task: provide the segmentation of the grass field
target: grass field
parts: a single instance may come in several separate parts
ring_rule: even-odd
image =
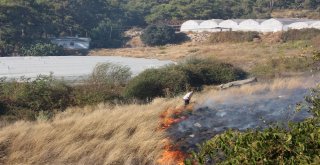
[[[187,42],[179,45],[175,45],[156,47],[143,47],[133,48],[111,49],[106,49],[94,50],[89,53],[89,55],[94,56],[121,56],[136,57],[151,58],[171,60],[178,61],[188,58],[196,57],[205,58],[211,58],[225,62],[227,62],[239,67],[247,71],[250,71],[258,66],[266,64],[272,59],[289,58],[308,58],[312,57],[312,54],[315,49],[310,43],[310,41],[296,41],[288,42],[284,43],[280,42],[271,43],[266,41],[260,42],[228,43],[220,43],[216,44],[204,43]]]

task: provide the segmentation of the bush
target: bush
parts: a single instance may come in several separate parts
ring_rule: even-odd
[[[91,75],[90,80],[94,82],[95,83],[100,83],[112,85],[123,85],[127,84],[127,83],[131,77],[132,74],[129,67],[125,66],[118,65],[110,63],[100,63],[102,64],[98,64],[94,69],[92,74]]]
[[[211,61],[207,59],[203,60],[198,59],[194,59],[177,65],[172,65],[168,66],[158,69],[150,69],[145,71],[134,78],[130,81],[125,90],[125,96],[139,99],[143,100],[147,99],[148,100],[156,97],[169,96],[173,96],[179,93],[186,91],[190,87],[200,87],[203,85],[214,85],[245,78],[246,74],[245,72],[228,64]]]
[[[237,68],[230,64],[218,62],[217,61],[209,60],[191,59],[181,64],[181,68],[186,74],[188,78],[188,82],[191,86],[198,87],[204,85],[216,85],[236,80],[243,79],[247,76],[246,72],[238,68]]]
[[[64,55],[64,51],[62,47],[55,44],[49,43],[37,43],[30,46],[26,46],[21,49],[21,55],[24,56],[60,56]]]
[[[78,106],[93,105],[104,102],[117,103],[124,101],[121,95],[125,86],[131,75],[130,68],[108,63],[104,63],[96,66],[89,80],[79,85],[68,86],[65,82],[53,79],[53,76],[39,76],[34,80],[23,78],[13,81],[9,81],[3,78],[0,79],[0,116],[6,116],[11,119],[23,119],[34,120],[37,118],[47,116],[52,116],[57,111],[62,111],[71,106]]]
[[[121,30],[118,30],[124,28],[120,26],[111,22],[112,21],[107,21],[103,20],[95,27],[90,31],[90,34],[92,41],[90,45],[91,47],[96,48],[116,48],[120,47],[124,44],[125,40]]]
[[[85,83],[85,84],[74,86],[71,95],[73,99],[72,103],[76,106],[96,105],[100,103],[107,103],[105,102],[112,103],[118,103],[122,101],[123,101],[123,97],[121,95],[124,87],[116,86],[111,86],[103,84]]]
[[[0,80],[0,91],[1,115],[12,116],[18,119],[34,119],[35,115],[40,111],[64,110],[67,106],[72,105],[72,101],[70,95],[72,89],[61,81],[54,80],[52,76],[38,76],[35,80],[25,79],[21,79],[19,83],[19,81],[8,82],[4,80]]]
[[[14,51],[14,45],[4,41],[0,41],[0,57],[6,56],[10,56]]]
[[[51,76],[38,76],[37,78],[29,83],[22,83],[19,91],[16,91],[18,95],[17,96],[17,102],[20,106],[36,111],[47,111],[55,109],[63,110],[69,105],[71,100],[70,101],[69,93],[71,92],[71,88],[62,82],[56,80]]]
[[[121,95],[125,85],[126,85],[130,78],[131,74],[130,68],[123,66],[110,63],[103,63],[97,65],[91,75],[89,80],[83,84],[74,87],[73,94],[74,101],[75,105],[81,106],[98,104],[102,102],[123,101],[123,99]]]
[[[319,35],[320,35],[320,30],[318,29],[304,29],[298,30],[296,29],[292,29],[282,33],[281,36],[282,41],[286,42],[288,41],[305,40],[310,40]]]
[[[143,43],[150,46],[164,45],[166,44],[175,42],[176,38],[175,30],[171,27],[166,25],[149,25],[144,31],[142,35],[140,36]]]
[[[260,39],[259,33],[257,32],[247,32],[233,31],[230,31],[226,32],[222,32],[212,33],[209,38],[209,42],[212,43],[216,43],[233,42],[250,42],[254,40],[256,38]]]
[[[313,91],[314,93],[306,100],[312,104],[308,106],[314,117],[307,119],[303,122],[297,123],[290,123],[288,128],[283,128],[275,127],[267,129],[263,131],[258,131],[250,130],[245,132],[231,131],[218,135],[201,145],[199,152],[193,154],[191,159],[186,160],[186,164],[191,164],[191,162],[198,164],[278,164],[318,164],[320,160],[319,156],[320,152],[320,138],[319,134],[320,114],[320,90],[317,89]]]
[[[172,96],[175,94],[186,90],[187,78],[184,72],[180,70],[175,70],[175,66],[169,66],[159,69],[149,69],[140,74],[136,77],[131,80],[127,86],[125,90],[125,96],[129,97],[133,97],[142,100],[148,99],[152,99],[156,97],[165,96]]]

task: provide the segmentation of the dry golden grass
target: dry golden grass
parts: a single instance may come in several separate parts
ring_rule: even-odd
[[[163,130],[159,129],[161,125],[161,114],[169,108],[178,109],[183,103],[180,95],[176,98],[168,99],[157,99],[147,105],[137,105],[117,106],[99,105],[95,107],[75,108],[70,108],[65,112],[59,114],[51,121],[26,122],[22,121],[0,129],[0,164],[129,164],[156,164],[161,157],[167,141],[167,136]],[[312,87],[320,78],[319,74],[313,78],[307,77],[280,79],[273,80],[269,82],[259,83],[223,90],[218,90],[214,88],[208,88],[203,92],[194,94],[192,101],[201,104],[209,98],[212,98],[217,101],[222,101],[227,97],[237,95],[242,96],[251,94],[262,90],[276,91],[280,89],[292,89],[303,86],[306,87]]]
[[[255,66],[263,64],[267,62],[270,58],[311,56],[314,49],[310,44],[303,41],[297,41],[295,42],[283,43],[275,42],[277,43],[261,42],[257,43],[253,42],[235,43],[224,43],[214,44],[204,43],[188,42],[178,45],[174,45],[158,47],[148,47],[132,48],[110,49],[104,49],[92,50],[88,55],[95,56],[122,56],[144,58],[153,58],[165,60],[170,60],[179,61],[188,58],[195,57],[212,58],[226,62],[230,63],[243,69],[249,71]]]
[[[160,117],[161,112],[169,107],[177,106],[177,99],[167,100],[157,98],[154,102],[148,105],[131,105],[118,107],[100,106],[93,108],[71,108],[55,117],[52,121],[36,122],[26,122],[22,121],[1,129],[0,132],[0,164],[131,164],[155,164],[161,155],[163,146],[165,141],[165,132],[159,131]]]

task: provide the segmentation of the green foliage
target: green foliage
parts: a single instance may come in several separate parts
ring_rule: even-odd
[[[63,47],[50,43],[37,43],[27,47],[23,47],[21,50],[21,55],[24,56],[60,56],[64,55]]]
[[[112,24],[111,21],[101,21],[98,25],[91,30],[91,34],[90,34],[92,41],[91,46],[95,48],[114,48],[119,47],[123,44],[124,38],[122,35],[121,31],[119,31],[120,26],[116,24]]]
[[[69,95],[71,90],[72,89],[60,81],[54,80],[52,76],[38,76],[35,80],[25,79],[23,78],[20,80],[24,82],[12,81],[8,81],[4,79],[0,81],[0,103],[3,105],[0,107],[1,111],[1,115],[5,115],[10,116],[17,119],[26,119],[30,120],[35,119],[36,112],[43,111],[64,110],[68,106],[70,106],[71,98]]]
[[[118,65],[110,63],[100,63],[102,64],[97,64],[97,65],[94,69],[91,75],[91,77],[89,81],[93,81],[94,83],[103,84],[113,85],[115,86],[119,85],[124,86],[128,82],[131,77],[132,74],[129,67],[125,66]]]
[[[70,105],[82,106],[91,105],[96,105],[100,103],[111,103],[109,104],[121,103],[124,101],[122,96],[121,94],[123,90],[124,87],[118,86],[112,86],[104,84],[98,84],[87,82],[87,83],[79,85],[73,87],[72,93],[70,95],[71,99],[72,97],[72,102]]]
[[[303,29],[299,30],[295,29],[292,29],[282,33],[281,37],[282,41],[286,42],[288,41],[305,40],[310,40],[319,35],[320,35],[320,30],[318,29]]]
[[[172,96],[180,92],[185,91],[187,83],[187,78],[184,72],[180,70],[175,69],[175,66],[169,66],[159,69],[149,69],[140,74],[132,79],[127,86],[125,90],[125,96],[129,97],[133,97],[141,100],[150,99],[161,96]]]
[[[238,68],[237,68],[230,64],[224,63],[219,62],[208,59],[207,60],[195,59],[191,59],[184,62],[186,63],[181,64],[181,68],[186,74],[187,75],[189,84],[192,86],[212,85],[216,85],[245,78],[248,75],[244,71]]]
[[[163,45],[174,42],[176,38],[175,30],[171,27],[166,25],[151,25],[146,28],[141,36],[141,39],[143,43],[151,46],[162,45]]]
[[[54,79],[53,75],[47,76],[39,76],[33,80],[21,77],[19,80],[10,80],[3,78],[0,79],[0,116],[7,116],[7,119],[14,120],[20,119],[33,120],[39,119],[37,120],[47,119],[53,116],[57,111],[64,111],[67,107],[74,106],[96,105],[96,104],[108,102],[109,103],[119,103],[124,102],[122,94],[124,88],[131,76],[130,68],[123,66],[108,63],[104,63],[97,65],[88,80],[78,85],[68,85],[66,82]]]
[[[226,32],[212,33],[209,38],[209,42],[212,43],[216,43],[233,42],[250,42],[254,40],[255,39],[260,39],[259,33],[257,32],[247,32],[233,31],[230,31]]]
[[[203,85],[208,85],[225,83],[231,81],[245,78],[246,76],[245,72],[228,64],[212,61],[208,59],[201,60],[199,59],[193,59],[177,65],[171,65],[158,69],[150,69],[145,71],[132,79],[126,87],[125,94],[127,97],[131,97],[143,100],[147,99],[151,99],[155,97],[166,96],[173,96],[177,94],[186,90],[190,87],[200,87]]]
[[[88,105],[92,105],[104,102],[123,101],[121,94],[124,87],[130,79],[132,73],[128,67],[109,63],[101,63],[96,66],[90,77],[88,81],[81,85],[75,86],[73,91],[74,103],[76,105],[83,106]]]
[[[25,83],[19,84],[20,90],[16,91],[17,93],[16,99],[17,103],[17,105],[30,109],[37,111],[44,110],[50,110],[57,109],[62,110],[66,108],[68,106],[70,97],[68,97],[70,90],[71,89],[61,82],[54,80],[52,76],[38,76],[37,78],[29,83]]]
[[[314,117],[299,123],[290,123],[288,128],[272,127],[262,131],[249,130],[244,132],[232,131],[230,130],[220,135],[218,135],[201,145],[199,152],[193,153],[191,158],[185,162],[198,162],[198,164],[213,164],[211,163],[220,164],[318,164],[320,161],[319,153],[320,155],[320,133],[319,135],[320,127],[319,128],[320,120],[320,88],[316,88],[313,92],[311,96],[306,99],[310,104],[309,108]]]
[[[131,74],[127,67],[123,67],[111,64],[102,64],[97,66],[90,79],[87,81],[79,85],[69,85],[65,82],[54,79],[52,76],[39,76],[34,80],[22,78],[14,81],[5,79],[0,79],[0,117],[4,115],[6,119],[11,120],[25,119],[26,120],[47,119],[53,116],[56,112],[63,111],[68,107],[73,106],[77,106],[94,105],[107,102],[110,103],[120,103],[124,102],[123,98],[121,94]]]
[[[0,41],[0,57],[7,56],[11,54],[14,50],[14,46],[11,44],[4,41]]]

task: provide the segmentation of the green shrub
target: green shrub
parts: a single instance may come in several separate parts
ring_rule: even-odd
[[[141,34],[141,39],[144,44],[151,46],[164,45],[166,44],[175,42],[176,38],[175,30],[171,27],[166,25],[149,25],[144,31],[142,35]],[[179,37],[181,37],[180,35]]]
[[[0,116],[8,116],[5,118],[12,120],[24,119],[27,120],[35,120],[37,115],[39,111],[45,111],[49,113],[54,110],[58,110],[61,111],[72,104],[72,98],[70,94],[72,89],[61,81],[54,80],[52,76],[39,76],[34,80],[22,78],[17,81],[7,81],[3,78],[0,82]]]
[[[128,97],[137,98],[137,99],[144,100],[149,98],[153,98],[159,96],[164,96],[164,94],[163,89],[164,89],[163,85],[159,80],[159,71],[158,71],[154,69],[151,70],[151,69],[144,72],[131,80],[125,90],[124,96]]]
[[[62,47],[55,44],[49,43],[37,43],[30,46],[26,46],[21,49],[21,55],[26,56],[60,56],[64,55],[64,52]]]
[[[122,46],[125,42],[125,39],[123,35],[122,36],[122,31],[118,29],[123,29],[123,27],[118,24],[116,24],[109,20],[102,20],[101,22],[97,24],[94,28],[90,30],[90,36],[92,40],[92,41],[90,44],[91,47],[96,48],[118,48]]]
[[[124,85],[128,82],[131,77],[132,74],[129,67],[125,66],[118,65],[110,63],[100,63],[102,64],[98,64],[94,69],[91,75],[90,80],[94,82],[95,83],[100,83],[112,85]]]
[[[249,130],[245,132],[232,131],[230,130],[225,133],[218,135],[201,145],[199,150],[197,153],[193,153],[190,159],[186,160],[186,164],[191,164],[191,162],[198,164],[210,164],[213,162],[216,164],[319,164],[320,160],[320,135],[319,131],[320,119],[320,89],[313,90],[313,94],[306,100],[312,104],[308,107],[315,117],[307,119],[305,121],[298,123],[290,123],[288,128],[273,127],[262,131]]]
[[[257,38],[259,39],[260,37],[258,32],[249,32],[233,31],[229,31],[227,32],[222,32],[212,33],[209,38],[209,42],[212,43],[216,43],[233,42],[250,42]]]
[[[282,41],[287,42],[287,41],[304,40],[310,40],[319,35],[320,35],[320,30],[318,29],[303,29],[299,30],[295,29],[292,29],[282,33],[281,36]]]
[[[117,86],[113,86],[105,84],[104,84],[85,83],[85,84],[74,86],[71,95],[73,99],[72,103],[77,106],[94,105],[101,103],[107,103],[105,102],[112,103],[118,103],[124,101],[122,95],[121,95],[124,88],[125,87]]]
[[[236,80],[243,79],[247,76],[246,72],[238,68],[237,68],[230,64],[218,62],[217,61],[209,60],[191,59],[181,64],[181,68],[186,74],[188,78],[188,83],[192,86],[199,87],[197,86],[208,85],[216,85]]]
[[[5,116],[10,119],[25,119],[32,120],[50,117],[57,111],[62,111],[71,106],[78,106],[93,105],[104,102],[117,103],[125,101],[121,95],[125,86],[131,75],[130,68],[108,63],[104,63],[96,66],[89,80],[81,84],[69,86],[65,82],[53,79],[53,76],[39,76],[33,80],[29,78],[20,78],[19,80],[11,81],[4,78],[0,79],[0,115]]]
[[[118,65],[110,63],[101,63],[96,66],[93,71],[88,81],[81,85],[75,86],[72,94],[74,99],[74,104],[79,106],[92,105],[103,102],[124,101],[121,95],[125,86],[129,80],[132,74],[129,67],[125,66]]]
[[[22,106],[29,109],[37,111],[42,111],[40,110],[46,111],[56,109],[63,110],[69,105],[71,100],[70,101],[69,94],[71,90],[72,89],[62,82],[56,80],[51,76],[38,76],[37,78],[29,83],[26,83],[22,84],[22,88],[19,92],[17,98],[17,102]]]
[[[214,85],[245,78],[246,74],[245,72],[232,66],[233,65],[222,63],[216,62],[206,59],[202,60],[198,59],[194,59],[186,62],[175,65],[171,65],[158,69],[150,69],[145,71],[132,79],[126,87],[125,92],[125,96],[142,100],[165,96],[173,96],[179,93],[186,91],[190,87],[200,87],[203,85]]]
[[[131,80],[127,86],[125,92],[125,96],[129,97],[133,97],[141,100],[150,99],[161,96],[170,95],[170,94],[183,91],[182,88],[184,87],[186,80],[184,73],[182,73],[178,71],[172,70],[172,66],[167,68],[157,69],[149,69],[140,74]]]
[[[56,109],[62,110],[66,108],[70,103],[69,94],[71,89],[63,83],[59,81],[54,80],[52,76],[39,76],[34,80],[30,81],[30,79],[21,80],[25,82],[16,82],[18,81],[10,82],[4,82],[4,81],[0,83],[0,94],[1,102],[10,107],[16,106],[17,107],[30,109],[34,111],[38,111],[42,110],[46,111]]]
[[[5,41],[2,41],[1,39],[0,44],[0,57],[6,56],[10,56],[14,51],[14,45],[9,43]]]

